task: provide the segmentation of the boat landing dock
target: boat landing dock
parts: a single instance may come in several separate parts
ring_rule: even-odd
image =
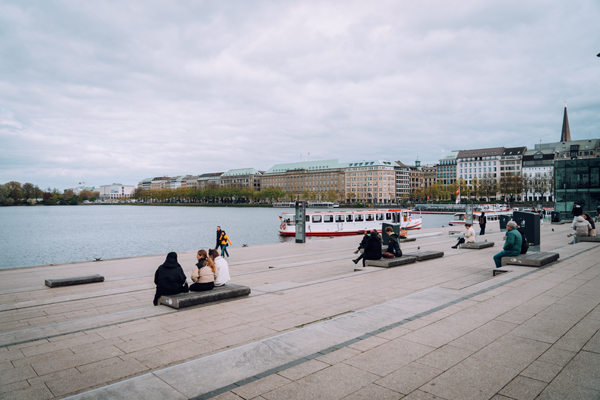
[[[501,250],[503,240],[497,224],[488,224],[488,234],[478,239],[496,242],[494,247],[480,250],[450,249],[457,242],[446,227],[412,232],[419,240],[403,244],[402,251],[443,250],[445,257],[388,269],[369,267],[357,272],[352,261],[360,236],[314,239],[304,244],[286,243],[229,249],[232,282],[251,287],[251,296],[178,310],[152,305],[154,272],[166,255],[0,270],[0,399],[216,399],[220,400],[347,399],[463,400],[468,399],[600,399],[600,246],[595,243],[568,244],[569,225],[544,224],[541,251],[559,252],[560,260],[541,268],[507,266],[509,272],[493,277],[493,254]],[[44,285],[44,279],[96,274],[104,275],[106,282],[50,289]],[[188,277],[196,260],[194,252],[178,253],[179,261]]]

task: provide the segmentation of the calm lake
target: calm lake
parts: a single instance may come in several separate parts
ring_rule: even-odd
[[[204,249],[215,247],[216,238],[216,226],[220,225],[227,233],[235,248],[244,244],[255,245],[294,240],[293,236],[285,239],[278,234],[280,212],[292,212],[294,209],[268,208],[158,206],[108,205],[66,206],[0,207],[0,269],[84,261],[89,261],[95,258],[109,259]],[[452,217],[447,215],[423,215],[423,228],[447,226]],[[321,240],[318,238],[308,238],[308,240]]]

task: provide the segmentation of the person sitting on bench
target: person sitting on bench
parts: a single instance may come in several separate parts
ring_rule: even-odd
[[[365,248],[363,254],[358,258],[352,261],[356,264],[362,257],[363,268],[365,265],[365,260],[380,260],[382,257],[382,239],[376,229],[373,229],[371,232]]]
[[[228,264],[226,260],[222,256],[221,257],[216,249],[209,249],[209,256],[215,265],[217,271],[217,275],[215,279],[214,286],[222,286],[230,281],[230,276]]]
[[[399,240],[399,236],[393,231],[393,228],[388,226],[385,231],[389,236],[389,243],[386,252],[390,253],[394,255],[394,257],[401,257],[402,253]]]
[[[181,266],[177,260],[177,254],[174,252],[169,252],[164,263],[158,267],[155,273],[154,283],[156,284],[156,291],[153,303],[156,307],[158,304],[158,299],[164,295],[172,295],[189,292],[186,275],[185,275]]]
[[[408,233],[406,229],[405,228],[401,228],[400,232],[399,237],[405,239],[408,237]]]
[[[474,243],[475,241],[475,232],[471,224],[467,223],[465,225],[466,230],[467,230],[464,236],[465,237],[459,237],[457,242],[455,246],[451,247],[455,249],[461,244],[466,242],[469,243]]]
[[[501,268],[501,261],[502,257],[515,256],[520,255],[523,241],[522,237],[518,230],[517,231],[518,226],[516,222],[511,220],[507,223],[507,227],[506,240],[502,251],[493,256],[496,268]]]
[[[198,261],[192,273],[191,278],[194,283],[190,287],[190,291],[206,291],[214,289],[214,282],[217,276],[217,270],[215,264],[208,256],[206,250],[200,250],[197,254],[197,259]]]

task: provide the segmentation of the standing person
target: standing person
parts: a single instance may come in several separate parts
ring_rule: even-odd
[[[218,250],[221,244],[221,227],[219,226],[217,226],[216,237],[216,241],[215,250]]]
[[[593,219],[589,213],[584,213],[583,216],[589,223],[591,225],[591,229],[589,233],[589,236],[591,236],[595,237],[597,233],[596,232],[595,223]]]
[[[228,236],[224,230],[221,230],[220,238],[221,252],[221,256],[227,255],[229,258],[229,254],[227,250],[227,246],[232,244]]]
[[[387,227],[386,232],[389,236],[389,243],[386,252],[392,253],[395,257],[401,257],[402,253],[399,240],[399,235],[394,232],[392,227]]]
[[[480,235],[484,235],[485,233],[485,229],[487,221],[487,217],[486,217],[484,212],[482,211],[480,216],[479,216],[480,234]]]
[[[466,231],[464,235],[464,237],[459,237],[457,242],[455,246],[451,247],[455,249],[461,244],[466,242],[469,243],[474,243],[475,241],[475,232],[471,224],[466,223],[465,225]]]
[[[215,265],[217,272],[217,276],[215,279],[214,286],[222,286],[230,281],[230,276],[228,264],[226,260],[222,257],[221,257],[216,249],[210,249],[208,255]]]
[[[188,288],[192,291],[206,291],[214,289],[214,282],[217,276],[217,270],[215,264],[208,256],[206,250],[200,250],[197,254],[197,259],[198,261],[192,273],[191,278],[194,283]]]
[[[370,237],[370,231],[366,231],[357,249],[354,253],[355,254],[359,253],[360,249],[365,249],[368,241]],[[356,265],[364,256],[364,251],[358,258],[353,260],[353,261]]]
[[[362,259],[362,264],[364,268],[365,265],[365,260],[378,260],[382,258],[382,239],[376,229],[373,229],[367,242],[366,247],[364,251]],[[356,260],[352,260],[356,263],[355,264],[359,261]]]
[[[156,291],[153,303],[156,307],[158,304],[158,299],[164,295],[173,295],[181,293],[187,293],[189,290],[186,276],[177,260],[177,254],[174,252],[169,252],[164,263],[158,267],[155,273],[154,283],[156,284]]]
[[[506,240],[502,251],[493,256],[496,268],[501,268],[501,261],[502,257],[509,256],[518,256],[521,252],[522,242],[523,242],[521,234],[517,230],[518,226],[516,222],[511,220],[507,223],[507,227]]]

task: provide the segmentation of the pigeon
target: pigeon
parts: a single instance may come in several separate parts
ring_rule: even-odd
[[[102,260],[101,256],[100,258],[95,258],[94,256],[94,261],[102,261]]]
[[[418,246],[418,250],[420,250],[420,246]]]
[[[552,228],[553,233],[554,232],[554,228]]]
[[[248,245],[247,244],[243,244],[242,247],[248,247]]]

